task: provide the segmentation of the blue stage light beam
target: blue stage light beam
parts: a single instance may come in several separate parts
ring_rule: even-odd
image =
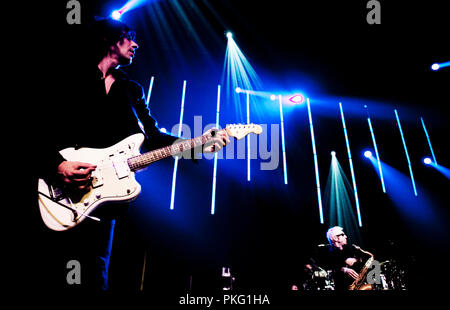
[[[408,235],[418,238],[423,242],[432,243],[436,245],[448,244],[448,228],[447,217],[445,213],[440,213],[444,210],[438,207],[440,203],[435,201],[425,188],[419,198],[412,194],[414,193],[405,191],[405,190],[411,183],[410,177],[402,172],[397,170],[386,163],[381,162],[383,169],[387,185],[387,195],[400,215],[399,220],[405,223],[403,227],[408,231]],[[376,162],[372,157],[371,161],[375,168]]]
[[[222,78],[225,89],[226,98],[226,102],[231,102],[240,122],[245,122],[250,123],[250,94],[254,91],[262,90],[262,82],[249,62],[236,43],[231,32],[228,32],[226,36],[228,37]],[[247,146],[247,181],[251,181],[251,142],[251,136],[246,136]],[[246,118],[243,114],[243,103],[241,102],[240,93],[246,92]]]
[[[212,188],[211,210],[211,215],[214,215],[215,213],[216,190],[217,171],[218,160],[218,153],[217,151],[214,155],[213,179]],[[221,85],[218,85],[217,94],[216,118],[216,128],[219,128],[219,124],[220,106],[220,101]]]
[[[366,109],[368,125],[370,130],[374,148],[378,165],[379,175],[382,187],[383,193],[386,193],[386,190],[383,175],[382,170],[381,161],[378,150],[374,132],[373,129],[367,105],[365,105],[364,108]]]
[[[240,87],[236,87],[234,91],[238,94],[242,93],[246,93],[248,92],[251,96],[262,97],[260,98],[265,98],[269,97],[272,100],[276,100],[277,96],[274,95],[270,92],[258,90],[248,89],[244,89]]]
[[[179,158],[177,155],[175,158],[172,180],[171,198],[170,203],[170,210],[174,210],[175,192],[177,175],[177,171]],[[182,96],[181,103],[180,116],[178,132],[178,137],[181,137],[184,112],[186,85],[187,83],[185,79],[183,82]]]
[[[396,118],[399,130],[401,135],[402,141],[404,147],[406,158],[407,158],[408,166],[411,178],[411,181],[413,188],[415,196],[418,196],[417,191],[414,179],[414,177],[410,160],[406,143],[402,129],[400,121],[397,110],[395,108],[394,111]]]
[[[448,179],[450,179],[450,169],[445,167],[438,164],[431,163],[431,166],[435,168],[436,169]]]
[[[239,93],[245,92],[253,95],[253,91],[258,91],[262,89],[262,83],[258,75],[236,43],[230,31],[227,35],[227,44],[224,63],[223,74],[223,84],[225,89],[225,93],[228,99],[227,102],[233,103],[237,115],[241,122],[245,121],[244,113],[243,111],[244,105],[241,101]]]
[[[423,159],[424,164],[425,164],[434,168],[444,175],[447,179],[450,179],[450,169],[437,164],[430,159],[432,158],[427,157]]]
[[[358,227],[358,223],[350,196],[353,189],[337,159],[336,152],[332,151],[331,154],[331,163],[327,181],[324,193],[324,205],[325,209],[328,208],[328,225],[333,226],[342,226],[355,243],[361,242]]]
[[[450,66],[450,61],[442,63],[436,63],[432,64],[431,69],[434,71],[436,71],[442,68]]]
[[[152,76],[151,79],[147,96],[146,101],[146,106],[149,107],[150,100],[153,86],[154,78],[154,76]],[[141,130],[145,133],[145,129],[143,124],[142,123],[139,119],[135,111],[133,112],[135,113],[137,120],[138,118],[138,124]],[[163,128],[158,129],[162,132],[163,132]],[[164,132],[166,132],[165,130]]]
[[[150,81],[148,93],[146,101],[147,108],[149,105],[150,99],[152,92],[154,81],[154,76],[152,76]]]
[[[314,134],[314,130],[312,117],[311,113],[310,102],[309,98],[306,99],[307,105],[309,122],[310,126],[310,131],[311,135],[312,145],[314,161],[315,171],[316,181],[317,191],[318,201],[319,211],[320,223],[322,224],[324,223],[323,214],[322,202],[320,184],[319,172],[318,163],[318,158],[316,150]]]
[[[351,153],[348,136],[347,131],[342,104],[343,103],[339,102],[340,111],[341,115],[341,118],[343,126],[345,138],[347,149],[348,156],[350,167],[351,174],[352,178],[353,188],[354,194],[357,213],[357,215],[359,227],[362,227],[362,223],[361,216],[359,201],[356,182],[354,172]]]
[[[424,122],[422,116],[421,118],[421,122],[426,136],[431,153],[434,161],[435,165],[438,165],[435,155],[434,151],[433,150],[430,138]]]
[[[286,152],[285,142],[284,123],[283,113],[282,102],[282,97],[280,94],[278,97],[279,101],[280,115],[281,133],[282,145],[282,152],[283,164],[284,184],[287,185],[288,183],[287,169]]]

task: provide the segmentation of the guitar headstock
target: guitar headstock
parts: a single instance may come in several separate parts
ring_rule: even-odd
[[[239,140],[251,133],[257,134],[258,135],[262,133],[262,127],[259,125],[251,123],[252,124],[230,124],[226,126],[226,130],[229,136],[231,136]]]

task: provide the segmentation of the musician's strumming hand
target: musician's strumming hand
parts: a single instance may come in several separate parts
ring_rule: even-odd
[[[207,131],[206,131],[204,135],[209,134],[213,135],[213,138],[204,146],[203,151],[205,153],[212,153],[216,152],[220,150],[227,144],[230,142],[228,135],[226,131],[227,130],[220,130],[220,132],[217,128],[213,128]]]
[[[72,161],[63,161],[58,167],[58,173],[66,184],[72,185],[76,187],[81,190],[85,189],[88,187],[91,180],[91,173],[96,169],[96,165],[94,165],[87,163]]]

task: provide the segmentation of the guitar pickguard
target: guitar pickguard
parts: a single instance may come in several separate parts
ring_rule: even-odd
[[[139,150],[144,138],[141,134],[131,136],[110,148],[104,149],[99,149],[83,148],[75,150],[74,148],[63,149],[60,153],[67,161],[76,161],[94,164],[98,167],[91,174],[92,180],[91,184],[85,191],[71,190],[47,184],[44,180],[40,179],[38,187],[39,193],[39,204],[42,218],[47,226],[54,230],[66,230],[76,225],[87,217],[98,207],[103,204],[109,202],[124,202],[134,200],[139,194],[142,188],[135,179],[134,173],[128,166],[127,159],[140,154]]]

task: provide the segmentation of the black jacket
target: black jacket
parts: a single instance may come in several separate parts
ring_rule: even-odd
[[[45,149],[38,150],[40,154],[45,154],[38,165],[39,169],[38,175],[45,177],[56,172],[57,166],[64,160],[58,151],[67,147],[76,147],[105,148],[113,145],[134,133],[144,133],[147,138],[144,143],[145,147],[150,150],[169,145],[179,138],[159,131],[156,120],[152,117],[149,109],[146,104],[143,88],[137,82],[130,80],[123,71],[116,69],[111,73],[116,78],[107,95],[101,71],[94,67],[86,70],[79,74],[73,74],[66,82],[50,95],[49,106],[46,115],[46,125],[40,139]],[[58,83],[62,81],[54,81]]]

